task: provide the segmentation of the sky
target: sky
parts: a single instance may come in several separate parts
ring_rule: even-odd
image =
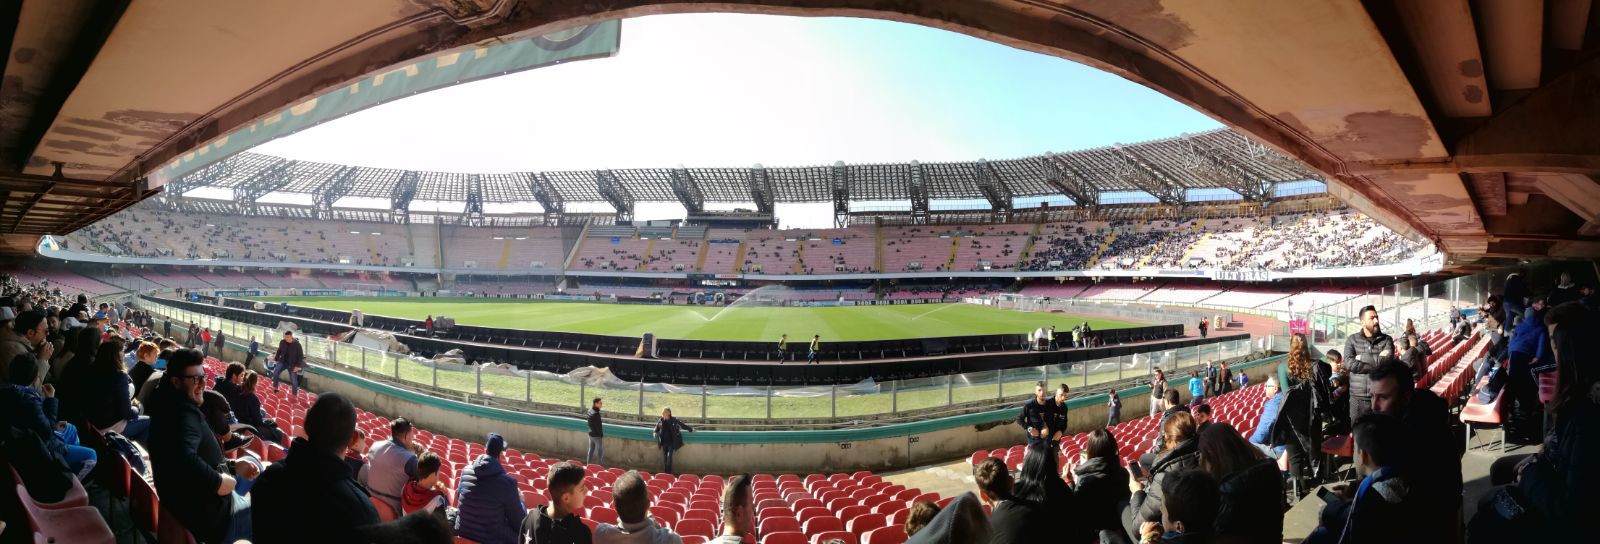
[[[254,151],[293,159],[387,168],[477,173],[615,168],[793,166],[845,163],[995,160],[1150,140],[1221,128],[1222,124],[1153,90],[1087,66],[946,31],[904,23],[852,18],[809,18],[726,14],[656,15],[623,21],[620,51],[612,58],[573,62],[451,87],[381,105],[257,147]]]

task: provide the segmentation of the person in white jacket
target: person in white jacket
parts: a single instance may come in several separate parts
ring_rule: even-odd
[[[619,524],[602,523],[597,526],[592,538],[594,544],[682,544],[681,536],[657,524],[648,514],[651,498],[646,484],[636,471],[629,471],[618,478],[613,485],[613,503],[619,518]]]

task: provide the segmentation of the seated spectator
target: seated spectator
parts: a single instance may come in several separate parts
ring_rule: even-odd
[[[506,473],[499,458],[506,446],[501,435],[489,433],[485,453],[462,471],[456,495],[458,499],[457,535],[483,544],[516,543],[519,529],[527,512],[522,502],[515,479]],[[577,509],[582,510],[582,496],[577,498]],[[580,526],[585,530],[583,542],[587,542],[588,528]],[[582,470],[579,469],[578,479],[582,483]],[[552,490],[552,501],[556,496]]]
[[[1141,542],[1158,542],[1170,544],[1185,544],[1202,543],[1210,541],[1220,503],[1218,484],[1209,474],[1199,470],[1186,470],[1172,475],[1163,482],[1161,488],[1167,500],[1162,503],[1160,523],[1147,522],[1141,527],[1142,537]]]
[[[379,443],[372,448],[368,456],[369,465],[364,484],[372,495],[390,505],[395,512],[401,512],[401,497],[405,483],[415,480],[417,458],[411,441],[413,430],[411,423],[402,417],[391,421],[390,427],[391,439]]]
[[[1047,444],[1027,446],[1022,468],[1009,498],[994,509],[990,518],[993,542],[1000,544],[1026,541],[1028,535],[1057,534],[1073,542],[1083,541],[1077,536],[1088,536],[1088,527],[1078,524],[1063,524],[1059,517],[1061,512],[1072,511],[1072,491],[1060,477],[1056,451]]]
[[[720,535],[709,544],[742,544],[744,535],[751,534],[755,527],[755,510],[753,500],[751,477],[748,473],[730,478],[725,485],[721,499],[723,528]]]
[[[1097,533],[1104,530],[1121,531],[1122,525],[1119,519],[1120,505],[1132,496],[1128,488],[1128,473],[1121,465],[1115,436],[1107,429],[1096,429],[1089,433],[1079,462],[1070,469],[1073,481],[1074,498],[1081,511],[1080,519]]]
[[[438,477],[442,462],[440,458],[432,452],[424,452],[419,458],[417,466],[418,479],[407,483],[403,491],[402,500],[402,515],[418,511],[432,512],[441,507],[448,507],[448,498],[445,493],[443,484]]]
[[[250,500],[233,492],[237,482],[235,476],[254,478],[256,467],[251,464],[226,460],[200,409],[205,383],[202,354],[193,348],[173,352],[166,373],[152,395],[149,407],[152,420],[149,441],[154,480],[163,508],[170,510],[201,542],[231,542],[252,537]]]
[[[334,392],[321,394],[306,412],[304,430],[307,437],[291,444],[286,458],[266,470],[261,476],[253,492],[254,540],[257,544],[357,541],[357,528],[380,523],[369,495],[354,481],[354,476],[339,457],[356,425],[356,408],[344,395]]]
[[[57,386],[59,405],[59,416],[65,421],[83,421],[92,394],[89,390],[88,382],[104,333],[91,327],[82,327],[73,336],[74,342],[70,357],[54,382]]]
[[[45,313],[36,311],[13,312],[7,307],[0,310],[0,312],[15,313],[15,318],[10,321],[11,327],[0,328],[0,380],[10,380],[9,364],[19,356],[25,354],[34,359],[34,367],[41,375],[45,373],[55,352],[55,346],[47,341],[49,331]],[[31,379],[17,385],[36,384],[40,381]]]
[[[1277,515],[1283,510],[1284,496],[1282,479],[1276,463],[1243,439],[1234,427],[1227,423],[1215,423],[1199,435],[1199,467],[1219,482],[1220,504],[1216,517],[1214,535],[1219,539],[1227,539],[1255,543],[1277,543],[1283,540],[1283,515]]]
[[[919,501],[910,506],[910,511],[904,523],[904,531],[908,537],[913,536],[927,526],[937,515],[942,510],[937,504],[931,501]]]
[[[1212,409],[1209,403],[1204,403],[1194,406],[1191,410],[1191,414],[1196,423],[1196,430],[1197,434],[1203,432],[1212,423]]]
[[[597,544],[681,544],[682,538],[672,531],[659,525],[649,515],[651,499],[647,485],[636,471],[629,471],[618,478],[612,485],[613,505],[617,512],[619,524],[602,523],[597,526],[593,535],[593,542]]]
[[[359,484],[368,480],[366,472],[369,466],[367,462],[367,451],[368,447],[366,439],[365,432],[358,428],[353,434],[349,445],[344,453],[344,460],[350,467]]]
[[[1409,487],[1418,507],[1412,513],[1415,517],[1409,524],[1418,528],[1419,535],[1449,534],[1458,528],[1457,514],[1463,490],[1461,463],[1463,444],[1451,430],[1453,419],[1446,402],[1427,388],[1415,388],[1406,365],[1390,357],[1384,361],[1367,377],[1372,411],[1397,419],[1401,426],[1401,446],[1386,463],[1393,466]]]
[[[136,402],[131,396],[132,390],[131,378],[125,371],[122,358],[123,342],[118,337],[101,344],[85,384],[87,394],[85,400],[85,415],[89,423],[99,431],[115,431],[133,440],[146,443],[148,436],[149,416],[139,415]]]
[[[1400,472],[1394,465],[1403,447],[1403,430],[1399,421],[1384,413],[1370,413],[1360,418],[1353,424],[1357,469],[1365,477],[1355,489],[1344,483],[1328,488],[1333,494],[1319,516],[1320,525],[1305,540],[1309,544],[1344,543],[1403,543],[1418,542],[1413,537],[1427,535],[1437,538],[1442,533],[1427,533],[1415,525],[1417,521],[1411,514],[1414,497],[1408,498],[1408,490],[1413,486],[1402,479]]]
[[[160,351],[156,344],[146,341],[139,344],[135,351],[135,364],[128,372],[133,390],[137,394],[155,371],[155,366]]]
[[[1263,404],[1258,422],[1248,441],[1262,451],[1267,458],[1276,459],[1283,454],[1284,450],[1283,446],[1274,446],[1272,432],[1285,400],[1285,396],[1280,389],[1278,379],[1274,376],[1269,375],[1263,385],[1263,393],[1269,399]]]
[[[973,468],[974,478],[978,488],[980,500],[992,510],[1010,498],[1014,486],[1012,478],[1008,468],[1002,458],[990,457],[985,459]]]
[[[224,396],[230,406],[238,406],[239,387],[242,381],[246,367],[238,362],[228,364],[223,375],[211,388]]]
[[[1155,459],[1149,471],[1148,481],[1136,477],[1128,480],[1131,494],[1128,511],[1122,515],[1125,532],[1130,539],[1139,537],[1141,524],[1145,522],[1160,522],[1163,497],[1162,482],[1168,475],[1199,467],[1199,456],[1194,421],[1187,411],[1170,414],[1162,425],[1167,447],[1163,453]]]
[[[969,492],[956,497],[919,531],[907,540],[907,544],[930,544],[975,543],[991,542],[991,529],[989,521],[976,497]]]
[[[7,369],[10,374],[7,384],[0,385],[0,419],[6,423],[7,439],[2,441],[6,455],[34,498],[50,502],[59,501],[71,486],[71,474],[83,478],[94,468],[97,457],[94,450],[77,444],[76,429],[69,424],[58,424],[54,386],[49,384],[39,385],[42,374],[36,358],[27,352],[16,355]]]
[[[233,413],[238,423],[251,426],[255,430],[255,434],[263,439],[284,445],[286,436],[274,419],[267,417],[266,413],[261,407],[261,402],[255,391],[260,377],[254,371],[244,370],[238,380],[237,396],[235,401],[230,401],[233,407]],[[356,433],[361,434],[358,429]]]
[[[1167,442],[1165,438],[1165,423],[1171,415],[1179,412],[1190,413],[1190,407],[1180,402],[1180,393],[1174,389],[1167,389],[1164,394],[1163,403],[1165,408],[1160,417],[1157,426],[1158,433],[1149,453],[1141,457],[1140,463],[1147,466],[1152,464],[1155,456],[1165,450]]]

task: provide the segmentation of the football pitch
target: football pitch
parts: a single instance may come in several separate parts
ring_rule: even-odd
[[[295,306],[344,311],[360,309],[364,314],[421,320],[430,315],[453,317],[459,325],[626,336],[638,336],[648,331],[662,338],[722,341],[774,340],[787,333],[792,341],[808,340],[815,333],[825,341],[866,341],[991,334],[1021,334],[1054,324],[1060,332],[1085,323],[1098,330],[1131,327],[1140,323],[1050,313],[1014,311],[961,303],[842,307],[683,306],[461,298],[336,297],[258,297],[265,302],[287,302]]]

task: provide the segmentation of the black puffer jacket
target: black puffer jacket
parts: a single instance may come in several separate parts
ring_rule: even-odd
[[[1080,509],[1082,522],[1097,531],[1105,529],[1121,529],[1119,518],[1120,504],[1131,496],[1128,486],[1128,473],[1115,459],[1091,458],[1072,468],[1074,497]]]
[[[1199,464],[1198,444],[1196,440],[1187,440],[1180,442],[1157,458],[1151,469],[1152,476],[1149,485],[1143,490],[1132,494],[1130,505],[1138,514],[1138,520],[1158,522],[1161,520],[1161,507],[1163,500],[1161,485],[1167,475],[1197,468]]]
[[[1221,502],[1215,524],[1216,536],[1243,543],[1277,543],[1283,541],[1283,503],[1284,496],[1281,476],[1275,461],[1270,459],[1263,459],[1256,463],[1223,478],[1219,486]]]
[[[150,399],[151,424],[149,438],[149,449],[156,490],[161,498],[162,506],[170,510],[201,542],[215,542],[220,540],[229,523],[230,498],[218,495],[224,460],[221,449],[198,405],[169,381],[163,381],[157,385]]]

